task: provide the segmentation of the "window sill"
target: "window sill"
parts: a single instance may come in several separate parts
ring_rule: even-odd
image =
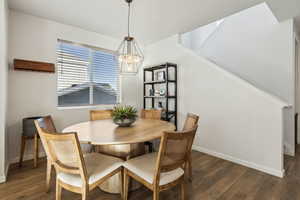
[[[61,106],[57,106],[57,110],[68,110],[83,109],[103,109],[101,110],[108,109],[114,109],[112,108],[116,105],[89,105],[85,106],[65,106],[67,107]]]

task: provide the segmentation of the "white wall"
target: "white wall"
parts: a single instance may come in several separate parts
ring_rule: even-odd
[[[252,84],[256,87],[278,97],[286,102],[290,105],[294,106],[294,56],[293,19],[279,23],[269,8],[267,4],[263,3],[225,18],[221,25],[200,49],[195,44],[193,50],[199,54],[207,58],[226,70],[233,73]],[[294,132],[294,107],[284,112],[285,120],[285,148],[287,154],[294,155],[294,143],[295,139]],[[196,42],[198,40],[191,38]]]
[[[297,56],[294,61],[298,63],[295,63],[295,70],[296,68],[295,75],[297,76],[295,80],[295,101],[296,111],[298,114],[298,136],[297,141],[299,145],[300,141],[300,134],[299,136],[300,130],[300,122],[299,118],[300,110],[300,79],[299,81],[300,75],[300,42],[299,37],[295,32],[295,38],[297,38],[298,44],[298,48],[297,53],[298,51],[298,55],[295,54],[295,56]],[[296,59],[298,59],[298,61],[297,62]],[[296,47],[296,42],[295,45]]]
[[[7,166],[6,157],[7,152],[6,149],[7,145],[6,140],[6,128],[5,124],[6,120],[6,116],[7,84],[7,71],[8,67],[7,58],[7,10],[8,12],[7,4],[6,0],[0,0],[0,183],[5,181],[6,179],[6,170]]]
[[[293,89],[292,85],[293,79],[292,69],[293,63],[293,20],[289,20],[279,23],[268,6],[264,3],[245,10],[228,17],[226,17],[224,21],[217,31],[211,36],[202,48],[197,50],[202,55],[213,61],[225,69],[239,76],[243,79],[248,81],[257,87],[279,97],[285,101],[291,104],[293,103]]]
[[[51,114],[59,131],[67,126],[78,122],[87,121],[89,118],[89,114],[88,109],[80,109],[58,110],[56,106],[57,105],[56,92],[56,74],[33,72],[15,71],[10,68],[9,76],[8,122],[7,120],[9,138],[9,156],[12,163],[18,161],[20,145],[22,118],[32,116],[46,115]],[[9,62],[12,63],[14,58],[34,60],[56,63],[56,42],[58,38],[71,41],[95,46],[113,50],[117,48],[120,41],[91,32],[74,27],[23,14],[15,11],[11,11],[9,17]],[[122,78],[122,103],[127,104],[136,105],[137,99],[137,88],[136,84],[137,78],[131,76]],[[31,148],[26,148],[26,158],[32,157],[32,152]]]
[[[190,32],[185,33],[181,35],[181,40],[183,45],[196,51],[202,49],[202,47],[208,39],[208,38],[214,34],[214,33],[222,23],[223,21],[224,20],[221,20],[214,22],[201,27]]]
[[[174,36],[146,47],[145,55],[146,59],[146,65],[151,65],[167,61],[177,63],[179,66],[178,72],[179,86],[178,94],[179,124],[183,123],[186,113],[191,112],[200,115],[199,129],[194,144],[195,149],[239,163],[278,176],[282,176],[283,170],[283,126],[282,109],[285,103],[256,88],[235,76],[178,44],[178,36]],[[140,83],[140,92],[142,92],[142,87]]]

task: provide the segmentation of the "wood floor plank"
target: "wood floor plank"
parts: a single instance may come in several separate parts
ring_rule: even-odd
[[[224,193],[219,199],[220,200],[253,200],[260,187],[262,183],[264,176],[265,175],[261,172],[255,171],[257,170],[248,169],[244,175],[237,181],[233,184],[231,188]]]
[[[203,192],[196,193],[196,195],[194,195],[194,199],[217,199],[233,185],[247,170],[245,167],[233,164],[231,164],[226,167],[224,167],[217,173],[212,177],[206,177],[211,180],[210,183],[210,187],[203,189]]]
[[[297,152],[297,157],[285,157],[285,162],[286,176],[282,179],[239,165],[199,152],[192,151],[193,169],[193,182],[186,182],[187,193],[188,199],[193,200],[300,200],[300,152]],[[40,159],[38,168],[33,168],[33,161],[28,161],[24,162],[23,167],[18,169],[17,165],[12,165],[10,169],[7,183],[0,184],[0,200],[55,200],[55,183],[54,179],[51,184],[51,192],[45,194],[45,181],[46,163],[45,159]],[[110,194],[103,192],[99,189],[95,189],[89,195],[88,200],[116,200],[121,199],[119,195]],[[143,187],[138,190],[131,192],[129,196],[129,200],[152,200],[152,192]],[[176,187],[171,190],[163,191],[160,195],[160,199],[167,200],[175,200],[180,199],[179,187]],[[62,195],[62,200],[80,200],[81,196],[68,191],[63,190]]]

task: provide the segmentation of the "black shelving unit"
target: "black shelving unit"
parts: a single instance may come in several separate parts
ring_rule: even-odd
[[[157,108],[155,106],[155,101],[160,99],[165,100],[164,112],[163,113],[162,119],[168,121],[173,121],[177,129],[177,64],[167,62],[167,63],[162,64],[144,68],[144,79],[143,77],[144,83],[144,93],[143,91],[144,97],[143,96],[144,102],[143,106],[145,110],[146,108],[150,106],[146,104],[150,102],[151,106],[149,107],[153,108]],[[156,85],[165,85],[165,95],[160,96],[156,95],[149,95],[149,86],[154,92]],[[155,73],[159,71],[164,71],[165,75],[163,80],[156,80],[155,77]],[[171,102],[172,101],[173,101],[173,105],[170,109]],[[170,87],[172,87],[173,91],[171,91]],[[149,77],[150,75],[150,79],[149,81]]]

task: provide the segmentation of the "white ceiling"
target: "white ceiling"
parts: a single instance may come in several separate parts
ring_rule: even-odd
[[[159,40],[174,34],[189,31],[202,25],[204,25],[234,13],[263,2],[263,0],[135,0],[133,3],[133,16],[132,31],[138,40],[146,44]],[[120,39],[126,34],[127,14],[127,6],[123,0],[31,0],[8,0],[10,8],[29,14],[71,25],[80,27],[87,30],[93,31]],[[279,20],[283,20],[300,14],[300,0],[267,0],[269,5]]]

